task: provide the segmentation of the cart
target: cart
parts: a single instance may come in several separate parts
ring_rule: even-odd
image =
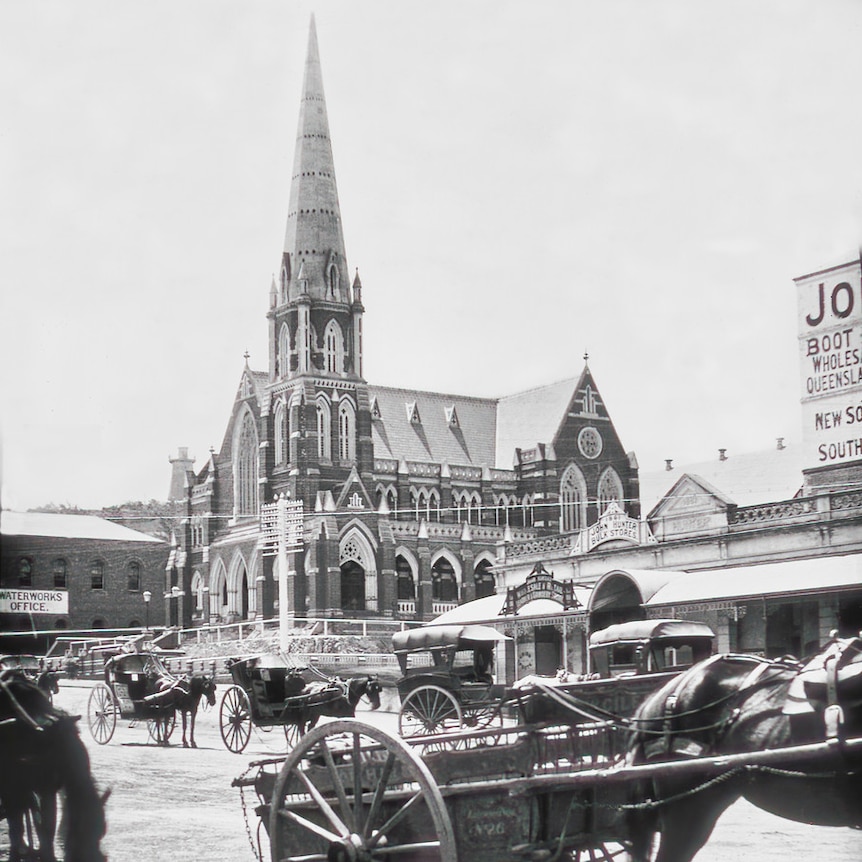
[[[379,707],[380,684],[371,677],[357,677],[350,680],[329,677],[311,666],[298,667],[289,665],[278,655],[255,655],[229,660],[228,667],[233,682],[223,694],[219,712],[219,726],[224,745],[234,753],[241,753],[249,743],[253,727],[267,731],[281,726],[287,747],[295,745],[309,723],[313,724],[320,715],[351,716],[360,697],[368,696],[374,709]]]
[[[524,723],[597,721],[630,717],[647,696],[684,670],[711,655],[714,650],[715,633],[703,622],[671,619],[650,619],[616,624],[590,634],[589,647],[591,672],[569,681],[566,673],[555,679],[532,677],[519,681],[509,697],[517,701],[520,718]]]
[[[402,675],[396,684],[401,703],[398,720],[400,734],[405,737],[453,732],[463,728],[481,728],[502,723],[502,707],[506,694],[505,686],[495,683],[493,673],[495,648],[501,643],[509,639],[490,626],[472,625],[431,626],[398,632],[393,636],[393,650],[398,660]]]
[[[460,733],[499,738],[488,746],[442,746],[434,751],[363,722],[347,719],[323,725],[310,731],[286,757],[252,763],[232,785],[256,792],[258,823],[256,837],[244,797],[243,806],[252,847],[260,862],[330,862],[404,860],[408,862],[588,862],[626,859],[630,835],[626,809],[662,804],[650,799],[633,800],[632,787],[656,778],[696,778],[695,792],[736,772],[818,770],[830,765],[839,770],[862,756],[862,739],[854,738],[775,749],[630,766],[624,759],[626,734],[610,724],[585,723],[573,726],[509,726]]]
[[[167,744],[175,726],[175,705],[169,690],[179,679],[169,672],[158,653],[150,651],[119,653],[105,660],[104,681],[97,683],[90,692],[87,710],[88,726],[95,741],[101,745],[107,744],[113,736],[119,719],[130,720],[130,727],[142,721],[146,722],[149,737],[159,744]]]

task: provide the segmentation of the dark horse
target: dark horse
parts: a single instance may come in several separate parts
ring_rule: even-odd
[[[631,803],[627,816],[631,855],[634,862],[689,862],[708,839],[720,815],[740,797],[780,817],[817,825],[862,827],[862,757],[857,749],[841,751],[841,741],[862,735],[862,639],[852,638],[835,640],[806,665],[787,659],[769,660],[739,655],[718,655],[694,666],[648,697],[635,713],[628,757],[629,765],[687,759],[703,755],[744,754],[832,740],[833,754],[823,754],[811,761],[789,754],[786,762],[719,769],[702,775],[672,775],[658,766],[649,779],[631,784]]]
[[[216,683],[212,677],[201,674],[187,674],[181,677],[163,677],[159,682],[160,691],[150,697],[167,706],[171,705],[181,714],[183,731],[182,736],[183,747],[197,747],[194,737],[196,715],[201,699],[205,698],[209,706],[214,706],[216,699]],[[187,740],[187,723],[189,732]]]
[[[11,862],[27,858],[47,862],[55,862],[54,841],[56,829],[56,800],[58,792],[64,791],[65,808],[60,838],[65,846],[65,862],[104,862],[105,858],[100,849],[100,842],[105,832],[104,799],[98,792],[91,773],[88,754],[77,730],[77,719],[54,707],[34,682],[16,674],[2,674],[0,678],[0,802],[8,824]],[[34,824],[39,846],[37,852],[26,844],[25,825],[29,817]]]
[[[52,696],[59,693],[59,674],[52,670],[41,670],[36,679],[36,684],[48,698],[50,702],[54,700]]]
[[[373,710],[380,708],[380,695],[382,687],[376,678],[367,675],[344,680],[337,679],[328,682],[308,683],[301,693],[286,699],[284,709],[281,717],[285,724],[295,725],[300,735],[314,727],[321,716],[338,717],[353,717],[359,700],[364,696],[368,699]]]

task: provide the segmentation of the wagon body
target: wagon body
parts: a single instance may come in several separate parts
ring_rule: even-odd
[[[661,619],[637,621],[614,625],[591,634],[589,645],[592,673],[585,678],[570,683],[540,682],[520,687],[517,700],[521,719],[524,723],[590,721],[610,715],[621,718],[629,718],[647,697],[683,670],[711,655],[714,648],[715,634],[706,624],[694,621]]]
[[[252,719],[255,725],[263,727],[285,723],[284,709],[295,702],[294,698],[301,697],[308,684],[322,679],[322,674],[309,667],[290,666],[277,656],[257,655],[231,661],[228,666],[233,684],[243,690],[248,698]]]
[[[0,671],[7,670],[13,670],[20,673],[27,678],[31,680],[36,680],[42,671],[40,664],[40,660],[35,656],[30,654],[11,654],[7,655],[0,655]]]

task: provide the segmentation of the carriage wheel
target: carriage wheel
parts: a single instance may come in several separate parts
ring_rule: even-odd
[[[119,709],[111,690],[105,683],[96,683],[89,696],[87,711],[89,729],[94,739],[98,744],[103,745],[110,741],[115,731]]]
[[[163,716],[147,720],[147,727],[150,738],[159,745],[165,745],[167,744],[174,729],[176,720],[175,712],[171,711]]]
[[[232,753],[241,753],[247,746],[250,738],[252,725],[251,707],[249,699],[246,693],[241,687],[234,685],[228,688],[223,695],[220,707],[220,732],[225,745]]]
[[[299,725],[295,724],[285,724],[283,727],[287,750],[289,751],[296,747],[302,737]]]
[[[594,847],[586,848],[577,848],[569,851],[565,858],[567,862],[625,862],[630,859],[628,849],[623,845],[617,842],[601,842]]]
[[[332,721],[308,732],[286,759],[277,779],[271,802],[269,832],[273,859],[283,862],[326,862],[330,860],[405,860],[457,862],[455,838],[450,818],[441,794],[427,765],[401,740],[376,727],[351,719]]]
[[[399,715],[399,731],[402,736],[412,736],[454,732],[462,728],[463,720],[461,707],[451,692],[434,685],[417,687],[405,697]]]

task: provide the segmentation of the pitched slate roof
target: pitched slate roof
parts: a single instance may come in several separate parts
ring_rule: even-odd
[[[537,443],[551,444],[565,416],[566,411],[578,382],[577,378],[570,378],[499,399],[497,415],[496,456],[496,467],[503,469],[512,469],[516,448],[527,449],[535,447]]]
[[[496,400],[386,387],[369,386],[369,395],[376,407],[372,424],[375,457],[471,466],[493,466],[496,419]],[[453,406],[458,423],[449,422]],[[419,422],[411,422],[410,415],[418,415]]]
[[[0,514],[0,534],[7,536],[23,536],[86,539],[110,541],[143,542],[165,544],[164,540],[128,528],[96,516],[29,512],[24,513],[4,510]]]
[[[787,443],[783,449],[773,448],[759,451],[742,453],[728,452],[726,460],[720,460],[718,456],[709,461],[686,463],[673,462],[673,470],[640,470],[640,482],[642,511],[648,514],[686,473],[711,485],[736,505],[745,506],[792,499],[802,486],[802,472],[803,466],[802,447],[798,444]]]

